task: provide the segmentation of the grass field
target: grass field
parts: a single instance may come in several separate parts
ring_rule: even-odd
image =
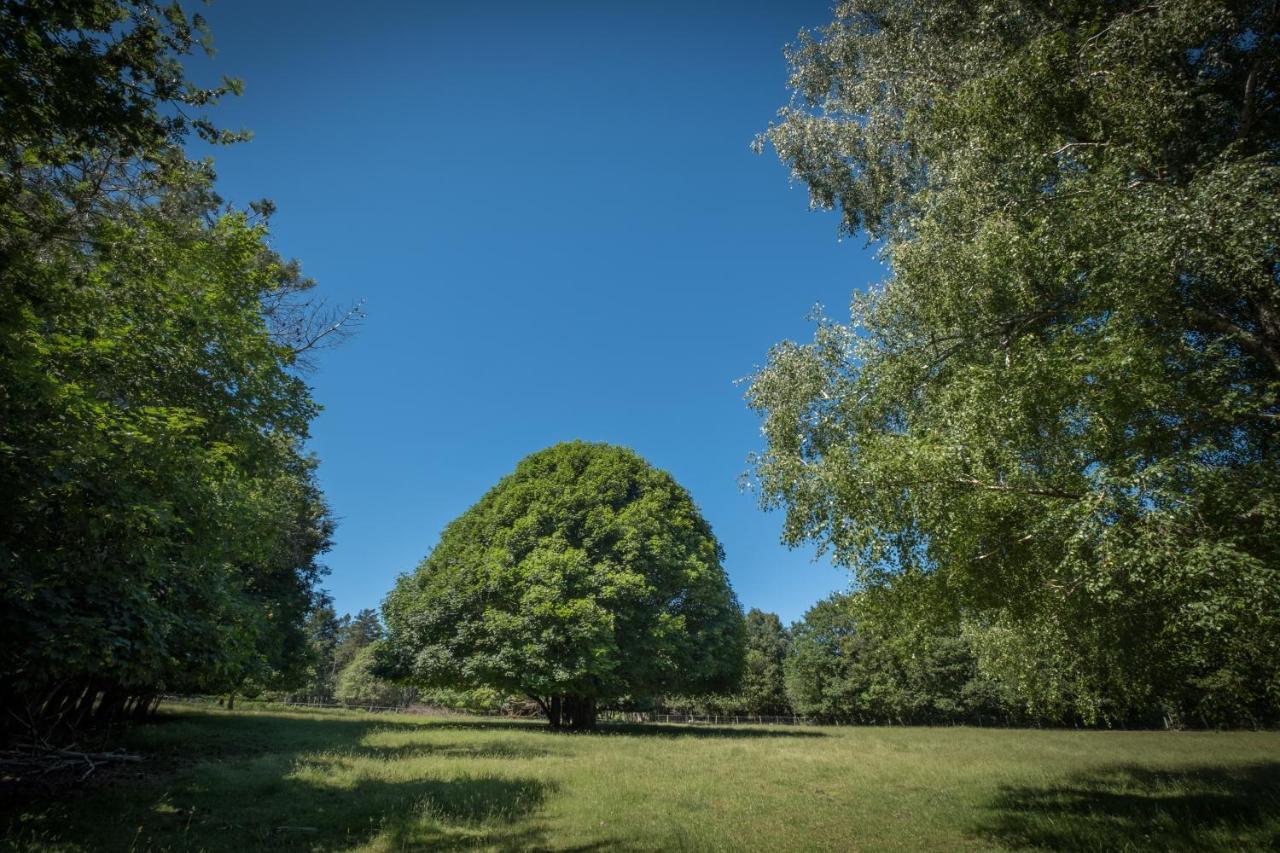
[[[554,733],[540,724],[476,719],[432,719],[336,712],[233,712],[164,708],[160,721],[125,734],[122,745],[148,755],[148,761],[59,796],[17,796],[0,805],[9,850],[439,850],[474,847],[482,849],[637,850],[1149,849],[1154,850],[1267,849],[1280,847],[1280,733],[1192,733],[1010,730],[959,728],[608,727],[590,734]]]

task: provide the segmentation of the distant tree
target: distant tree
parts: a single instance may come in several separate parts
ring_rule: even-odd
[[[1274,3],[1251,0],[1080,0],[1076,1],[844,0],[829,27],[806,34],[789,51],[794,97],[764,138],[809,188],[813,205],[839,209],[848,234],[864,234],[883,247],[889,278],[855,297],[849,324],[821,320],[812,344],[781,343],[750,382],[749,401],[764,417],[765,449],[754,463],[764,504],[786,508],[785,540],[820,542],[871,588],[917,572],[942,574],[965,619],[981,629],[980,657],[1038,713],[1069,707],[1088,720],[1174,717],[1222,724],[1280,719],[1280,130],[1280,16]]]
[[[324,702],[333,700],[338,675],[355,657],[358,651],[382,638],[382,628],[377,612],[371,609],[362,610],[354,616],[347,614],[338,617],[327,594],[308,614],[306,622],[307,644],[307,668],[300,686],[309,699]]]
[[[797,713],[812,717],[873,723],[954,723],[998,718],[1021,718],[1012,692],[979,671],[971,640],[956,613],[940,606],[925,607],[926,613],[910,613],[930,591],[875,589],[853,594],[836,594],[814,606],[792,629],[791,653],[785,664],[786,690]],[[902,585],[929,584],[930,580],[914,576]]]
[[[376,611],[372,609],[363,609],[354,616],[344,615],[340,623],[335,651],[336,666],[340,669],[344,668],[360,650],[383,637],[383,630],[381,622]]]
[[[744,668],[740,692],[742,709],[748,714],[767,715],[780,715],[790,713],[790,704],[787,697],[784,676],[784,663],[789,651],[790,637],[777,615],[753,608],[745,616],[745,651]]]
[[[337,674],[339,669],[336,660],[336,650],[338,642],[340,622],[330,600],[326,595],[308,615],[306,625],[311,662],[310,676],[304,687],[308,699],[323,702],[332,701]]]
[[[465,712],[511,712],[529,707],[532,703],[527,696],[521,695],[506,694],[488,687],[480,687],[471,689],[441,688],[416,692],[416,701],[421,704]],[[531,713],[541,713],[539,708]]]
[[[387,664],[422,687],[487,687],[528,696],[540,706],[553,726],[588,727],[594,725],[596,703],[621,697],[681,690],[692,692],[726,689],[736,684],[742,664],[742,613],[721,565],[722,549],[686,491],[631,451],[606,445],[571,441],[528,456],[474,506],[446,528],[439,543],[414,573],[402,576],[383,606],[388,632]]]
[[[860,709],[862,685],[855,680],[854,665],[862,656],[862,638],[857,635],[855,622],[849,607],[850,599],[848,595],[834,595],[814,605],[791,629],[791,649],[784,668],[786,688],[790,705],[800,715],[828,719],[849,719],[855,717]]]
[[[359,647],[336,678],[335,699],[345,705],[395,707],[408,704],[413,693],[411,689],[385,679],[378,674],[377,653],[378,640]]]

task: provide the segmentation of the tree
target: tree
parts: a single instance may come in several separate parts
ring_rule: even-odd
[[[742,614],[721,565],[723,551],[685,489],[627,449],[601,444],[569,441],[531,455],[445,530],[439,542],[414,573],[401,576],[383,606],[389,641],[385,664],[421,687],[489,687],[535,699],[553,726],[592,727],[597,702],[669,691],[714,691],[736,685],[742,658]]]
[[[302,685],[309,699],[326,703],[334,698],[339,673],[346,668],[360,651],[382,638],[382,628],[376,610],[363,609],[353,617],[348,614],[338,617],[329,598],[326,594],[307,615],[306,625],[309,666]]]
[[[780,343],[750,382],[749,403],[764,416],[765,450],[752,461],[765,505],[786,508],[785,540],[817,540],[871,588],[914,573],[940,573],[964,618],[981,629],[980,658],[1039,713],[1068,707],[1089,720],[1171,717],[1225,723],[1278,718],[1280,707],[1280,234],[1277,92],[1277,5],[1251,2],[905,2],[850,0],[839,5],[834,22],[789,50],[795,99],[765,136],[821,206],[840,209],[846,231],[879,240],[892,270],[885,282],[855,297],[849,325],[822,320],[812,344]]]
[[[798,713],[822,719],[847,720],[869,723],[930,724],[1020,718],[1009,690],[978,671],[972,636],[964,631],[957,613],[936,601],[937,590],[879,587],[852,594],[836,594],[814,606],[792,629],[792,650],[784,665],[787,694]],[[933,585],[933,579],[914,579],[903,585]],[[921,599],[931,602],[922,608]]]
[[[408,704],[412,691],[383,678],[378,673],[377,653],[379,640],[359,647],[336,679],[335,699],[345,705],[366,706],[398,707]]]
[[[311,659],[311,674],[305,687],[309,701],[329,702],[333,697],[339,667],[336,660],[336,652],[341,624],[332,605],[327,596],[315,606],[307,617],[306,626]]]
[[[790,713],[783,675],[783,666],[789,650],[789,636],[777,615],[752,608],[745,616],[745,655],[741,691],[741,703],[746,713],[760,715],[780,715]]]
[[[860,708],[861,687],[852,676],[852,668],[861,656],[858,646],[860,640],[849,606],[850,596],[836,594],[816,604],[791,629],[792,645],[784,666],[785,684],[789,702],[796,712],[805,716],[831,720],[847,720],[856,717]]]
[[[297,369],[301,355],[315,345],[305,294],[313,284],[269,247],[265,203],[243,212],[224,207],[213,191],[211,166],[186,159],[182,146],[191,130],[210,143],[236,140],[194,113],[239,87],[231,81],[216,89],[197,88],[184,77],[180,58],[194,49],[203,24],[174,5],[62,0],[0,6],[0,421],[0,726],[147,713],[161,690],[240,691],[301,683],[309,656],[303,622],[315,599],[332,527],[304,442],[317,407]]]
[[[382,626],[376,611],[372,609],[363,609],[354,616],[344,615],[338,633],[335,651],[336,666],[341,669],[347,665],[360,650],[382,638],[383,634]]]

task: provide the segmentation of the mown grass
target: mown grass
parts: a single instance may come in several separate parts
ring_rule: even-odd
[[[8,849],[51,851],[447,850],[456,848],[587,850],[961,850],[972,849],[1135,850],[1280,849],[1280,733],[1047,731],[950,728],[607,727],[592,734],[553,733],[540,724],[472,719],[425,719],[336,712],[233,712],[166,708],[159,722],[126,733],[123,745],[149,755],[145,770],[119,773],[78,791],[12,796],[0,809]]]

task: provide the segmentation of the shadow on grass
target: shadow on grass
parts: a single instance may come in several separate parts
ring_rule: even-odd
[[[378,838],[390,849],[419,851],[452,850],[473,846],[509,850],[546,849],[549,843],[545,830],[524,820],[540,807],[548,789],[544,784],[527,780],[516,782],[486,778],[446,782],[424,792],[416,809],[408,815],[384,818]],[[615,842],[606,841],[556,850],[585,851],[626,849]]]
[[[529,847],[545,843],[544,829],[530,818],[541,806],[551,788],[535,779],[480,774],[443,779],[398,780],[364,779],[338,789],[292,778],[272,791],[255,785],[243,795],[227,794],[212,808],[199,792],[171,798],[175,805],[184,798],[189,804],[172,814],[167,827],[150,825],[144,839],[163,848],[176,842],[203,850],[243,853],[246,849],[343,849],[375,840],[395,850],[450,850],[468,846]]]
[[[402,760],[418,758],[459,758],[524,760],[569,754],[567,751],[531,746],[511,741],[492,741],[475,744],[425,744],[415,743],[390,746],[364,744],[353,749],[353,754],[364,757],[374,757],[387,760]]]
[[[426,726],[412,718],[393,716],[351,716],[344,713],[233,712],[186,708],[180,706],[165,709],[150,722],[133,728],[124,737],[142,749],[164,749],[171,745],[185,749],[198,746],[203,756],[230,755],[262,751],[333,749],[359,745],[364,738],[375,732],[397,731],[414,732],[427,730]]]
[[[820,732],[680,725],[607,724],[589,733],[560,733],[537,721],[489,720],[426,720],[418,718],[222,711],[167,708],[157,722],[124,732],[115,746],[143,754],[146,760],[117,774],[54,790],[30,789],[8,802],[0,795],[0,831],[12,850],[198,850],[216,851],[344,849],[372,842],[377,849],[447,850],[474,846],[503,849],[543,848],[550,844],[538,814],[554,786],[529,774],[527,760],[574,754],[573,739],[618,736],[677,738],[821,737]],[[578,849],[623,849],[624,840],[616,839]]]
[[[169,710],[158,724],[138,727],[125,734],[119,745],[148,756],[131,774],[52,791],[31,789],[0,803],[0,850],[196,850],[219,851],[344,849],[375,841],[378,849],[448,850],[472,846],[523,850],[548,844],[537,814],[554,786],[494,762],[552,755],[557,751],[513,739],[454,738],[454,742],[431,743],[436,727],[409,720]],[[420,735],[423,741],[379,746],[379,739],[397,739]],[[437,758],[446,763],[414,765],[415,760]],[[456,760],[478,759],[473,768]]]
[[[457,730],[497,731],[508,730],[544,734],[559,737],[633,736],[667,738],[731,738],[749,739],[770,738],[817,738],[830,736],[826,732],[807,729],[795,729],[736,726],[719,726],[699,724],[635,723],[600,723],[596,729],[584,731],[553,729],[543,721],[501,721],[453,720],[432,724],[435,728]]]
[[[1237,767],[1206,766],[1163,770],[1125,765],[1074,776],[1057,785],[1004,788],[990,806],[991,815],[976,828],[980,835],[1007,847],[1052,850],[1207,850],[1280,849],[1280,762],[1272,761]]]
[[[360,741],[373,732],[406,731],[427,733],[433,731],[498,731],[540,734],[557,737],[593,737],[617,735],[668,738],[817,738],[830,736],[824,731],[778,727],[721,726],[701,724],[635,723],[600,723],[595,730],[580,732],[552,728],[542,719],[497,719],[441,717],[387,716],[377,719],[345,717],[335,713],[313,712],[287,716],[268,713],[235,715],[228,713],[184,709],[159,717],[159,722],[139,730],[147,733],[151,748],[164,745],[167,728],[181,729],[183,722],[217,719],[220,734],[201,745],[205,755],[226,755],[255,752],[265,748],[279,750],[282,738],[299,750],[341,748],[345,745],[367,749]],[[187,747],[195,732],[175,731],[172,738]],[[234,731],[235,739],[229,742],[220,733]],[[532,752],[524,756],[509,757],[537,757]]]

